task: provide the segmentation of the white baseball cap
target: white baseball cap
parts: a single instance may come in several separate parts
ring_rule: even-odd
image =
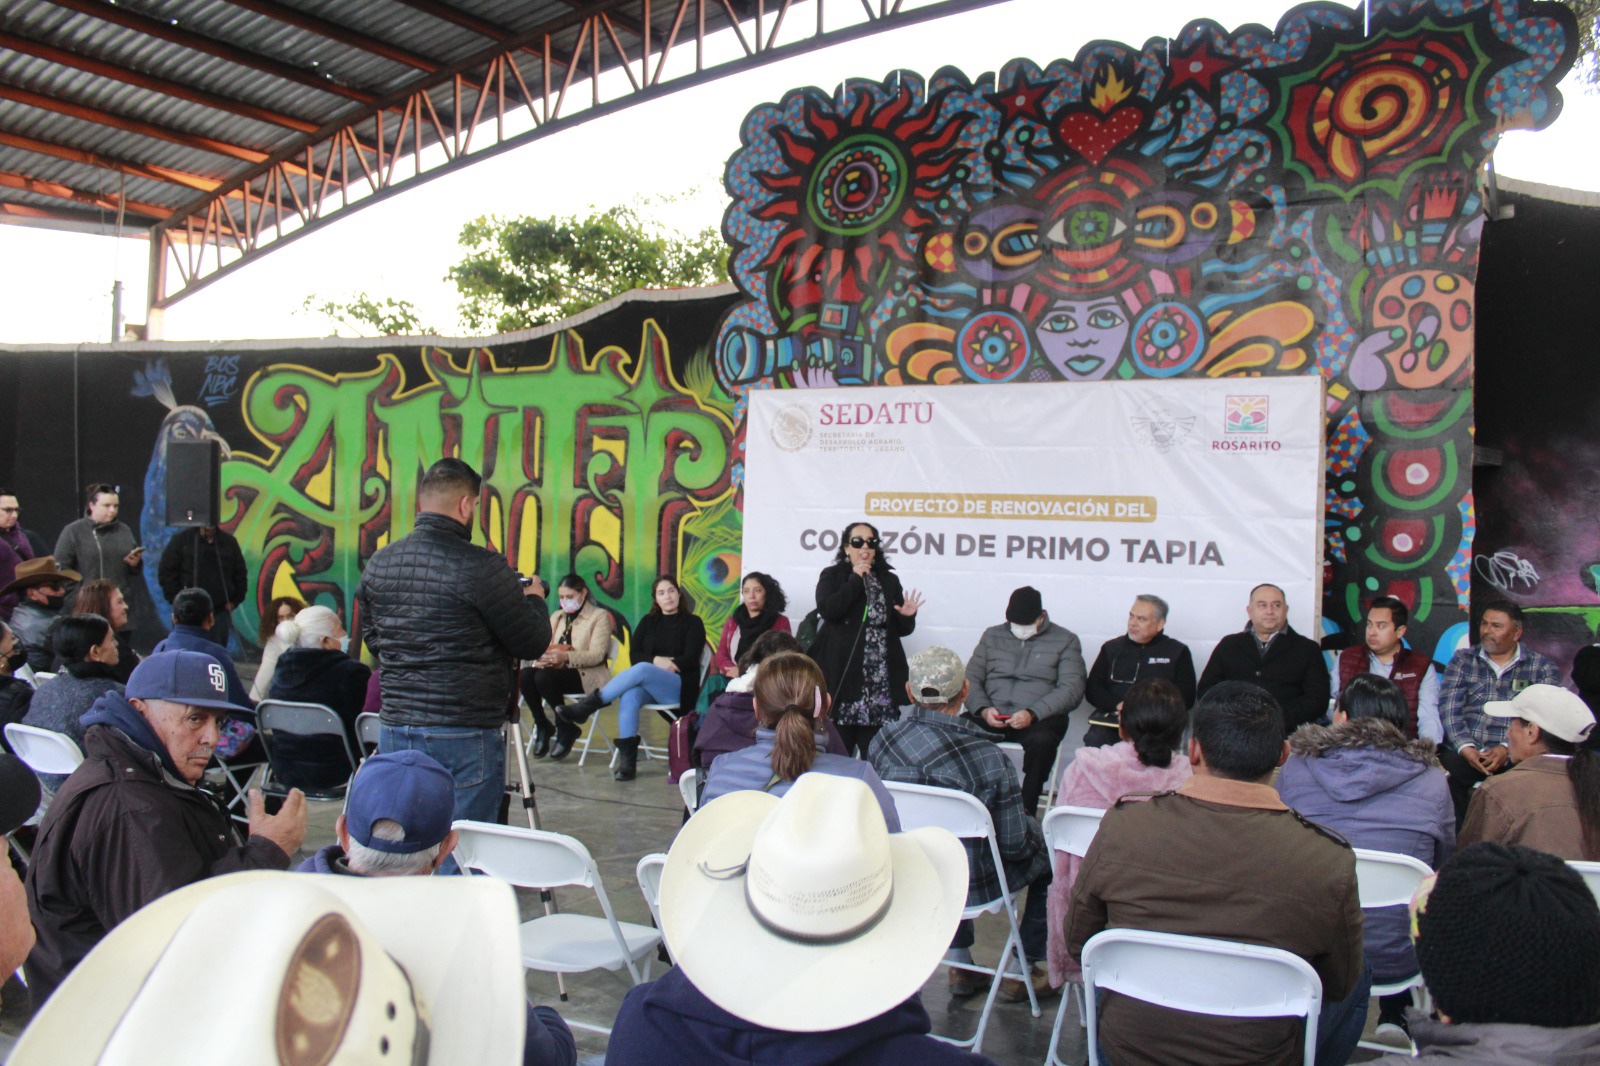
[[[1484,713],[1494,718],[1519,718],[1539,726],[1543,730],[1570,743],[1580,744],[1587,738],[1596,724],[1594,714],[1580,697],[1559,686],[1547,684],[1533,684],[1525,688],[1508,701],[1489,701],[1484,704]]]

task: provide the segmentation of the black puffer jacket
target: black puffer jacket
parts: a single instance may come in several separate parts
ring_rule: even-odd
[[[395,726],[468,726],[488,729],[503,724],[512,681],[512,659],[538,659],[550,642],[550,626],[539,599],[524,596],[516,574],[502,556],[471,543],[469,528],[445,515],[426,512],[418,515],[413,531],[374,555],[367,564],[357,593],[364,641],[380,661],[383,722]]]

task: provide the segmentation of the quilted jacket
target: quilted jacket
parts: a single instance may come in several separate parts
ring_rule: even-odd
[[[382,720],[391,726],[466,726],[491,729],[505,722],[514,659],[537,659],[549,644],[551,631],[540,600],[524,596],[516,574],[501,555],[471,543],[468,527],[445,515],[426,512],[418,515],[413,531],[375,554],[368,562],[357,593],[363,639],[381,664]]]

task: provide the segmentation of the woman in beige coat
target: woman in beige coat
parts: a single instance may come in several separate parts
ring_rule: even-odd
[[[521,690],[535,723],[534,757],[541,758],[551,754],[553,724],[545,712],[546,704],[552,712],[563,705],[565,696],[584,694],[598,690],[611,678],[607,664],[613,631],[613,622],[610,613],[593,602],[586,582],[576,574],[569,574],[558,584],[559,608],[549,616],[553,640],[545,653],[520,675]],[[554,757],[559,758],[567,753],[561,749]]]

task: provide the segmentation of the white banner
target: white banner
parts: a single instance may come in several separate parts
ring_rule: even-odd
[[[883,549],[905,587],[922,589],[927,598],[907,652],[940,643],[968,656],[984,628],[1001,622],[1011,589],[1028,584],[1038,588],[1052,620],[1078,633],[1090,665],[1104,640],[1122,634],[1135,594],[1154,593],[1170,603],[1168,633],[1190,645],[1200,671],[1219,637],[1245,626],[1248,592],[1262,581],[1283,587],[1294,629],[1315,639],[1320,606],[1324,452],[1321,378],[1308,376],[1241,379],[757,391],[750,395],[746,441],[743,570],[770,572],[783,586],[794,626],[813,607],[817,576],[834,558],[847,525],[866,520],[883,532]]]

